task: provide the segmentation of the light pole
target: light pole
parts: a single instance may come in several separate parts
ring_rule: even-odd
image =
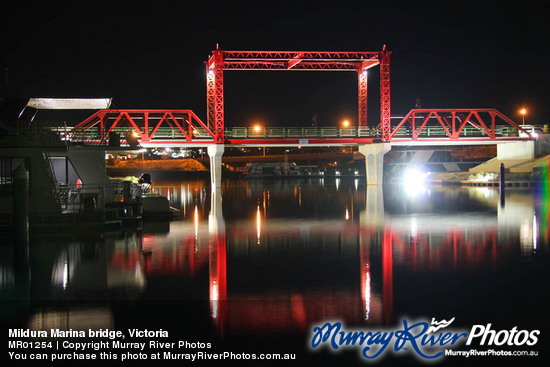
[[[527,112],[526,108],[522,108],[520,111],[520,113],[522,116],[522,127],[525,123],[525,116]]]
[[[259,124],[257,124],[253,126],[253,129],[256,134],[259,134],[261,132],[262,128]],[[265,158],[266,150],[265,145],[264,144],[262,151],[263,149],[263,155]]]

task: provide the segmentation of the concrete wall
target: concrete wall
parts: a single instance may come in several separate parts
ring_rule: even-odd
[[[520,141],[518,142],[511,142],[501,143],[497,144],[497,160],[511,160],[530,159],[534,159],[535,155],[535,141]]]
[[[541,134],[536,141],[535,148],[535,156],[537,157],[541,157],[550,154],[550,135],[548,134]]]

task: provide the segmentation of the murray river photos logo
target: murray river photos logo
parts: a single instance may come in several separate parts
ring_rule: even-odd
[[[468,352],[453,351],[453,349],[463,345],[473,348],[479,346],[489,347],[498,346],[516,347],[537,345],[540,330],[518,330],[517,326],[509,330],[496,330],[492,328],[492,324],[480,325],[473,325],[470,330],[455,330],[450,327],[455,319],[437,321],[433,318],[431,323],[424,321],[413,322],[403,319],[400,326],[395,329],[369,330],[346,330],[341,322],[328,322],[320,326],[313,326],[310,345],[312,351],[325,347],[336,352],[346,348],[355,348],[360,351],[360,355],[368,360],[379,359],[387,353],[411,353],[422,360],[433,361],[448,355],[463,355],[460,353],[468,353],[467,358],[472,352],[471,348]],[[480,355],[485,352],[477,352],[470,355]]]

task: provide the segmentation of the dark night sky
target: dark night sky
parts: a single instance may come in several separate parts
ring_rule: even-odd
[[[526,122],[546,123],[550,122],[549,64],[550,2],[544,1],[396,1],[325,2],[318,1],[298,2],[226,2],[222,5],[204,1],[110,2],[92,1],[3,2],[1,10],[2,46],[0,61],[3,71],[8,67],[8,87],[4,72],[0,83],[1,94],[38,97],[113,97],[113,108],[172,108],[191,109],[206,121],[206,88],[204,63],[218,43],[222,50],[256,50],[379,51],[385,43],[391,52],[392,115],[403,115],[411,109],[419,97],[425,108],[496,108],[516,121],[521,121],[518,111],[523,104],[529,111]],[[258,121],[271,125],[309,125],[314,112],[321,126],[333,125],[345,117],[357,120],[357,77],[355,72],[303,72],[225,71],[225,100],[226,126],[243,126]],[[379,113],[379,67],[369,73],[369,121],[377,120]],[[78,118],[68,114],[63,118],[74,124]],[[42,110],[37,118],[51,117]]]

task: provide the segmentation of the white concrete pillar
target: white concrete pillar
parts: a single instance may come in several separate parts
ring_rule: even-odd
[[[391,143],[376,143],[372,144],[359,145],[359,152],[365,156],[366,170],[367,185],[383,185],[383,162],[384,156],[391,148]]]
[[[213,144],[208,146],[208,154],[210,158],[210,168],[211,182],[212,188],[221,188],[222,168],[221,164],[221,160],[224,150],[224,144]]]

